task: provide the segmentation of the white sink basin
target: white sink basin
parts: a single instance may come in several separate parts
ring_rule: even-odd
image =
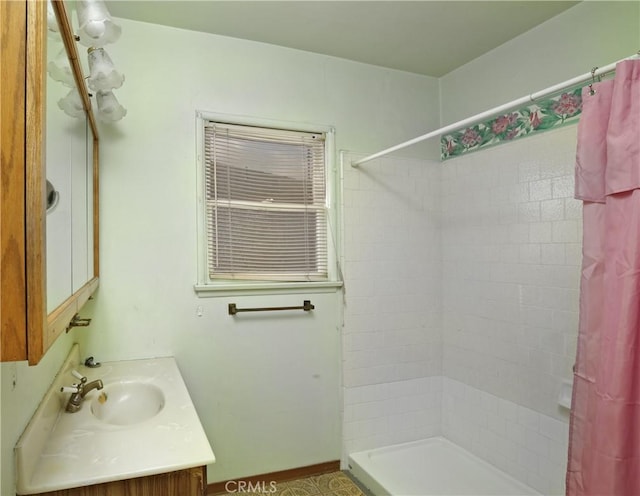
[[[165,404],[164,394],[160,388],[153,384],[136,381],[107,384],[97,395],[91,402],[91,412],[95,417],[104,422],[117,425],[127,425],[139,423],[155,416],[162,410]]]
[[[181,470],[213,463],[215,458],[174,358],[170,357],[124,361],[104,362],[100,368],[84,367],[80,359],[79,346],[75,344],[16,446],[17,495],[32,495]],[[71,372],[73,368],[86,377],[89,383],[99,379],[105,384],[103,390],[91,390],[85,398],[82,406],[75,414],[64,411],[71,393],[61,393],[60,388],[78,380]]]

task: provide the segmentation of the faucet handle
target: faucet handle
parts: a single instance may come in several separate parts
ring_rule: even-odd
[[[80,380],[83,384],[87,382],[87,378],[77,371],[73,369],[72,368],[71,373],[71,374],[76,378]]]
[[[78,393],[80,388],[76,385],[72,386],[64,386],[60,388],[60,391],[66,393]]]
[[[95,362],[94,358],[95,357],[91,356],[87,358],[84,363],[85,366],[91,368],[96,368],[101,366],[101,363],[99,362]]]

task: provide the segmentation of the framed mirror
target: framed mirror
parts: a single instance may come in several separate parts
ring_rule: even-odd
[[[47,193],[46,222],[46,281],[47,313],[50,313],[73,294],[73,273],[74,259],[83,255],[74,253],[73,244],[76,227],[74,223],[74,198],[79,188],[73,176],[82,168],[86,169],[86,143],[87,139],[86,116],[81,106],[77,115],[68,115],[73,107],[59,104],[70,100],[69,95],[77,90],[59,30],[53,31],[51,27],[52,22],[49,17],[47,41],[46,114],[46,139],[45,166],[48,191],[52,189],[53,193]],[[86,190],[86,183],[82,189]]]
[[[46,255],[45,259],[46,275],[45,279],[46,321],[41,345],[43,353],[68,326],[70,322],[98,286],[98,133],[71,25],[70,14],[63,0],[52,0],[48,2],[49,12],[47,21],[45,133],[46,151],[44,158],[44,168],[47,180],[52,186],[55,206],[46,211],[45,222]]]

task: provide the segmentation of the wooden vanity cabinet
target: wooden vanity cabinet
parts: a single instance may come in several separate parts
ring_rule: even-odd
[[[1,162],[0,204],[0,247],[1,251],[0,276],[0,361],[27,361],[36,365],[98,286],[98,182],[99,140],[96,126],[64,3],[60,0],[53,0],[58,19],[62,15],[65,20],[59,27],[72,66],[77,87],[80,91],[93,138],[93,156],[88,166],[93,169],[93,271],[88,281],[51,312],[47,312],[46,210],[45,206],[46,184],[46,82],[47,2],[38,0],[14,1],[0,1],[0,30],[2,53],[0,60],[1,87],[0,100],[0,140]]]
[[[124,480],[52,492],[41,493],[41,496],[205,496],[207,491],[206,466],[143,477]]]

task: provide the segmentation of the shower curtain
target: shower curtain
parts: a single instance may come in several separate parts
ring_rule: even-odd
[[[615,79],[594,85],[595,94],[591,95],[588,87],[583,89],[583,110],[579,124],[576,166],[576,198],[583,200],[583,259],[582,263],[578,349],[574,372],[573,395],[570,422],[569,455],[566,480],[567,496],[640,496],[640,60],[628,60],[617,64]]]

